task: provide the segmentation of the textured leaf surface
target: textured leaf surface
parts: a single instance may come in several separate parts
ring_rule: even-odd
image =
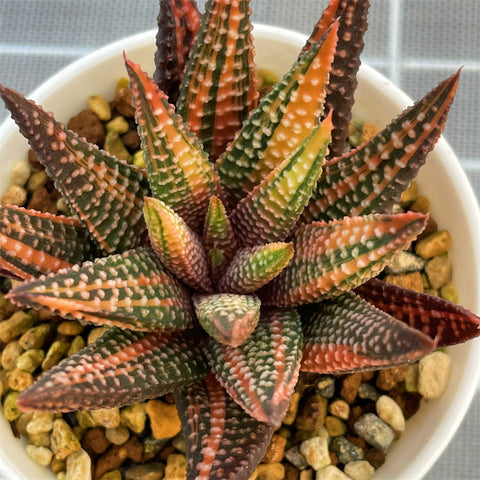
[[[249,0],[210,0],[206,3],[205,10],[180,90],[180,97],[177,103],[177,110],[189,124],[212,158],[216,159],[225,149],[226,145],[232,140],[251,110],[257,105],[258,93],[256,89],[255,65],[253,58],[253,42],[251,31]]]
[[[175,212],[160,200],[145,197],[144,214],[152,246],[164,266],[168,269],[179,279],[195,290],[206,292],[213,290],[209,276],[207,261],[204,249],[200,239]]]
[[[373,279],[359,287],[355,291],[358,295],[373,305],[425,334],[436,341],[438,347],[453,345],[467,341],[480,335],[480,321],[479,317],[462,307],[440,298],[400,287],[375,279]]]
[[[179,115],[175,113],[173,106],[169,104],[166,96],[139,66],[126,59],[126,65],[130,80],[136,112],[136,118],[149,181],[153,196],[161,200],[176,211],[191,228],[198,230],[205,217],[211,195],[216,193],[217,177],[202,147]]]
[[[209,205],[204,225],[203,240],[204,248],[208,253],[210,273],[215,282],[223,272],[229,260],[231,260],[237,247],[236,242],[230,222],[224,205],[218,197],[212,195]]]
[[[75,212],[103,251],[108,254],[119,253],[136,246],[141,242],[145,227],[142,217],[143,198],[148,192],[147,182],[140,170],[133,166],[120,161],[82,139],[55,120],[52,114],[44,111],[41,107],[11,89],[0,86],[0,94],[18,125],[22,134],[27,138],[38,159],[44,165],[48,175],[54,179],[56,188],[62,195],[71,211]]]
[[[220,160],[218,170],[221,182],[233,204],[248,194],[267,175],[293,153],[311,132],[323,110],[325,91],[337,38],[337,24],[334,24],[325,37],[314,45],[312,49],[299,60],[269,94],[264,97],[257,108],[243,125],[242,129]]]
[[[300,319],[296,310],[287,309],[283,310],[268,310],[262,313],[256,329],[241,346],[236,347],[220,344],[211,340],[205,352],[210,364],[218,379],[233,399],[248,413],[259,421],[278,426],[285,414],[298,377],[303,342]]]
[[[399,365],[416,360],[436,347],[436,344],[430,337],[406,325],[372,306],[352,293],[348,292],[336,297],[325,300],[314,306],[315,312],[311,317],[305,319],[303,356],[301,370],[320,373],[344,373]]]
[[[88,258],[91,250],[87,233],[79,220],[72,218],[43,213],[14,206],[0,205],[0,268],[7,270],[14,276],[26,280],[31,280],[45,274],[80,263]]]
[[[267,175],[261,182],[248,196],[243,198],[230,215],[230,220],[239,241],[245,246],[253,246],[265,243],[284,240],[295,226],[306,205],[308,204],[321,173],[324,160],[331,138],[331,116],[328,116],[322,123],[315,127],[291,156],[286,158],[281,164]]]
[[[427,217],[419,213],[409,212],[402,214],[374,214],[360,217],[346,218],[329,222],[317,222],[301,226],[295,233],[293,240],[295,254],[287,267],[274,279],[258,293],[263,305],[290,306],[314,302],[356,287],[373,277],[379,274],[394,254],[408,247],[412,241],[425,228]]]
[[[336,48],[325,100],[325,112],[333,112],[333,120],[334,128],[332,134],[332,142],[330,146],[329,159],[342,155],[345,149],[355,92],[358,83],[356,77],[360,64],[360,55],[364,46],[363,36],[368,27],[367,15],[370,4],[369,0],[332,0],[316,26],[303,51],[308,51],[311,47],[313,42],[317,41],[324,33],[329,20],[332,16],[332,9],[337,8],[334,17],[339,18],[338,41]]]
[[[10,290],[8,297],[17,304],[46,309],[51,313],[103,325],[118,326],[135,330],[159,330],[188,328],[192,326],[193,314],[188,294],[180,284],[170,275],[163,268],[155,255],[147,250],[139,249],[112,256],[98,259],[94,262],[88,262],[33,281],[22,284]]]
[[[323,173],[313,197],[303,216],[308,221],[321,219],[342,218],[346,215],[350,216],[390,212],[395,202],[399,201],[402,193],[416,175],[419,169],[425,162],[427,154],[432,150],[442,131],[457,88],[460,72],[457,73],[441,83],[422,99],[406,110],[372,140],[339,158],[325,162]]]
[[[234,402],[229,397],[213,375],[209,375],[203,381],[199,381],[181,390],[177,391],[175,395],[177,408],[182,422],[182,431],[186,442],[188,463],[187,468],[186,480],[207,480],[211,479],[234,480],[246,480],[251,477],[257,465],[263,457],[273,434],[274,427],[259,422],[248,415]]]
[[[112,328],[96,341],[63,361],[41,376],[33,386],[23,392],[18,404],[24,410],[62,411],[66,412],[85,409],[108,408],[129,404],[160,396],[201,379],[207,374],[207,365],[201,353],[201,332],[195,331],[184,332],[177,334],[161,334],[157,332],[145,333],[126,331],[116,328]]]
[[[256,247],[252,247],[239,250],[228,266],[224,274],[220,279],[217,286],[218,290],[233,293],[252,293],[268,283],[282,271],[288,264],[294,253],[292,244],[279,242]]]
[[[200,16],[195,0],[160,0],[160,9],[157,19],[158,29],[156,37],[155,70],[154,79],[159,88],[167,94],[170,102],[175,103],[178,97],[180,84],[183,78],[185,66],[191,48],[193,44],[194,36],[200,25]]]
[[[239,346],[248,338],[255,328],[260,317],[260,301],[257,296],[230,294],[221,294],[207,295],[194,297],[194,305],[197,318],[202,326],[207,332],[212,337],[219,342],[233,346]]]

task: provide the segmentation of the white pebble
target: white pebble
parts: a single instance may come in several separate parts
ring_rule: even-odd
[[[352,479],[335,466],[329,465],[317,471],[316,480],[350,480]]]
[[[17,162],[13,167],[11,171],[10,178],[10,184],[23,187],[27,182],[30,176],[31,172],[31,168],[29,164],[25,162]]]
[[[91,458],[85,450],[81,449],[76,452],[71,454],[67,458],[67,463],[66,480],[92,480],[91,467]]]
[[[31,445],[26,445],[26,451],[27,455],[35,462],[40,465],[45,466],[49,465],[52,459],[53,455],[52,451],[47,448],[42,446],[38,447]]]
[[[369,480],[373,478],[375,472],[375,468],[367,461],[363,460],[361,461],[355,461],[347,463],[344,468],[344,472],[353,480]]]
[[[376,403],[376,410],[379,417],[386,423],[392,427],[395,431],[399,432],[403,432],[405,427],[405,419],[402,411],[399,405],[390,397],[386,395],[381,395]]]
[[[303,441],[300,446],[300,451],[304,457],[307,463],[315,470],[317,470],[330,464],[331,464],[331,461],[329,453],[328,444],[326,438],[316,436]]]
[[[437,351],[427,355],[419,361],[418,391],[425,399],[434,399],[440,397],[446,389],[450,375],[451,367],[451,361],[449,356],[445,352]]]

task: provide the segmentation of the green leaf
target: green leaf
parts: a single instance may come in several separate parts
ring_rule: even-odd
[[[44,374],[28,389],[24,391],[18,401],[18,405],[25,411],[32,410],[59,412],[117,407],[160,396],[201,379],[209,372],[201,350],[202,341],[197,332],[161,334],[157,332],[145,333],[126,331],[116,328],[111,328],[95,342],[88,345],[79,352],[67,358]]]
[[[436,347],[436,343],[426,335],[406,325],[374,307],[350,292],[325,300],[313,306],[315,314],[305,317],[303,356],[301,370],[319,373],[345,373],[396,366],[415,361]]]
[[[91,249],[87,233],[78,219],[43,213],[14,206],[0,205],[0,267],[15,277],[26,280],[30,280],[38,277],[42,274],[55,272],[62,268],[70,267],[74,264],[80,263],[90,257]]]
[[[125,59],[127,71],[129,75],[136,113],[136,119],[149,181],[153,196],[161,200],[174,210],[194,231],[199,231],[207,210],[210,198],[217,190],[218,178],[202,147],[181,117],[175,113],[173,106],[169,104],[166,96],[137,64]]]
[[[226,292],[237,293],[250,293],[254,292],[269,282],[274,278],[286,267],[293,256],[294,252],[292,244],[278,242],[255,247],[246,248],[238,251],[233,259],[229,264],[224,274],[219,280],[217,286],[218,290]]]
[[[145,197],[144,214],[152,246],[164,266],[174,274],[177,278],[196,290],[205,292],[213,290],[209,276],[206,255],[200,237],[188,227],[182,218],[160,200]]]
[[[256,87],[255,64],[253,57],[253,43],[251,29],[249,0],[210,0],[206,3],[205,10],[180,90],[180,95],[177,105],[177,110],[188,123],[212,159],[216,159],[224,151],[227,144],[232,140],[251,110],[256,107],[258,98]]]
[[[255,328],[260,317],[260,301],[257,296],[230,294],[218,294],[197,296],[193,298],[196,315],[199,322],[209,335],[217,341],[235,347],[240,345],[248,338]]]
[[[235,347],[217,343],[212,339],[206,349],[207,358],[219,381],[233,399],[250,415],[259,421],[274,425],[279,425],[287,410],[298,376],[303,342],[300,318],[295,309],[263,311],[257,328],[241,346]]]
[[[306,221],[341,218],[346,215],[351,216],[391,212],[394,204],[400,200],[401,194],[407,187],[425,161],[428,153],[432,150],[442,131],[458,85],[460,71],[441,83],[422,99],[406,110],[381,132],[364,145],[336,159],[325,162],[323,173],[312,199],[302,215]]]
[[[424,214],[412,212],[401,214],[372,214],[367,216],[348,218],[328,222],[317,222],[301,226],[295,233],[293,240],[295,253],[293,258],[285,269],[258,293],[263,305],[292,306],[319,301],[328,296],[333,296],[354,288],[380,273],[395,253],[405,249],[425,227],[427,218]]]
[[[155,255],[143,248],[112,256],[102,258],[66,269],[39,279],[16,286],[7,295],[16,304],[37,308],[43,308],[53,314],[103,325],[118,326],[140,331],[181,329],[193,327],[193,313],[188,294],[182,286],[169,274],[165,271]]]
[[[120,161],[82,139],[76,134],[54,119],[53,115],[13,90],[0,85],[0,94],[18,125],[22,134],[27,138],[39,161],[43,164],[48,175],[54,179],[56,189],[60,192],[72,212],[75,212],[105,254],[120,253],[140,244],[145,230],[142,214],[143,197],[148,193],[148,186],[143,174],[138,168]]]
[[[449,301],[433,296],[396,286],[377,279],[373,279],[354,290],[360,297],[399,320],[420,331],[436,341],[437,347],[443,347],[458,344],[480,336],[480,318],[466,309]]]
[[[188,466],[185,480],[214,479],[248,480],[265,454],[273,434],[274,427],[258,422],[247,414],[229,397],[213,375],[209,375],[203,380],[175,392],[176,403],[182,425],[182,432],[186,442]]]
[[[218,171],[222,185],[233,206],[249,193],[274,169],[293,153],[311,132],[323,112],[323,103],[325,96],[325,91],[337,38],[338,23],[335,23],[325,36],[308,52],[299,60],[269,94],[264,97],[258,107],[244,123],[241,130],[219,161]]]
[[[295,226],[301,214],[311,198],[314,188],[321,173],[324,160],[331,138],[331,116],[328,116],[323,122],[314,128],[291,156],[286,158],[281,164],[267,175],[261,182],[248,196],[243,198],[230,215],[230,221],[239,240],[243,246],[254,246],[266,243],[284,240]]]
[[[158,87],[167,94],[171,103],[175,103],[178,97],[180,84],[183,78],[186,61],[193,45],[193,41],[200,24],[200,16],[195,0],[160,0],[160,9],[157,19],[158,29],[156,37],[155,67],[154,80]]]

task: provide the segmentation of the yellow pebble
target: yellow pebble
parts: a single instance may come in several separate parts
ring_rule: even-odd
[[[167,459],[167,463],[165,471],[165,480],[184,480],[186,477],[186,473],[187,461],[185,456],[181,454],[170,454]]]
[[[257,468],[257,480],[283,480],[285,475],[285,468],[283,464],[279,463],[272,463],[268,464],[260,464]]]
[[[175,404],[168,404],[159,400],[152,400],[146,403],[146,411],[150,419],[153,436],[158,439],[164,439],[173,437],[181,431],[181,424]]]
[[[447,230],[439,230],[431,235],[419,241],[416,246],[415,249],[416,254],[425,259],[431,258],[435,256],[440,255],[447,252],[451,246],[451,236]]]
[[[7,190],[3,195],[0,200],[1,204],[5,204],[12,205],[21,206],[25,205],[27,198],[27,194],[26,190],[22,186],[14,185],[10,185]]]
[[[104,97],[100,95],[93,95],[88,98],[87,102],[89,107],[97,116],[100,120],[105,121],[110,120],[111,116],[111,110],[110,106]]]

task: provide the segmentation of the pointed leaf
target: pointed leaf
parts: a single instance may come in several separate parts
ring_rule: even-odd
[[[161,200],[177,212],[192,229],[198,230],[205,217],[211,195],[216,193],[218,179],[212,165],[196,139],[180,116],[175,113],[173,106],[169,104],[166,96],[137,64],[125,59],[126,65],[130,80],[136,112],[136,118],[149,181],[153,196]]]
[[[160,259],[163,265],[168,269],[179,279],[195,290],[206,292],[211,291],[212,287],[208,272],[207,260],[203,246],[199,237],[185,223],[182,218],[160,200],[146,197],[144,207],[144,215],[153,249]]]
[[[182,432],[186,442],[188,463],[187,467],[186,480],[207,480],[215,478],[225,480],[248,480],[252,475],[257,465],[264,456],[274,431],[274,427],[259,422],[248,415],[229,397],[213,375],[209,375],[203,380],[175,392],[176,403],[182,424]]]
[[[205,219],[203,235],[203,243],[209,259],[209,266],[213,281],[216,281],[223,272],[228,262],[233,256],[236,249],[236,241],[233,232],[225,207],[220,199],[212,195]]]
[[[301,370],[320,373],[343,373],[402,365],[416,360],[436,347],[435,342],[426,335],[406,325],[372,306],[352,293],[348,292],[334,298],[325,300],[314,306],[315,312],[311,318],[305,319],[303,356]]]
[[[86,231],[78,219],[43,213],[14,206],[0,205],[0,267],[16,277],[26,280],[30,280],[45,274],[80,263],[89,257],[91,249]]]
[[[217,343],[212,338],[206,350],[208,360],[219,381],[225,388],[231,397],[249,414],[259,421],[278,426],[283,418],[287,409],[298,377],[303,341],[300,319],[296,310],[287,309],[285,310],[270,310],[263,312],[257,328],[239,348]]]
[[[362,146],[338,158],[325,163],[324,170],[314,195],[303,216],[306,220],[340,218],[346,215],[353,216],[374,213],[385,213],[390,212],[395,202],[399,201],[402,193],[416,175],[419,169],[425,162],[427,154],[432,150],[442,131],[457,88],[460,72],[457,72],[430,92],[422,99],[406,110],[395,120],[371,140]]]
[[[313,190],[321,173],[324,160],[331,138],[331,115],[311,132],[294,153],[266,176],[258,186],[246,197],[242,199],[230,216],[230,220],[237,237],[244,246],[254,246],[269,242],[281,241],[287,237],[296,224],[301,214],[311,198]]]
[[[480,318],[466,309],[444,299],[396,286],[377,279],[373,279],[356,289],[355,293],[373,305],[405,323],[427,335],[436,341],[438,347],[453,345],[465,342],[480,335]]]
[[[154,79],[158,87],[167,94],[171,103],[175,103],[178,97],[180,84],[183,78],[186,61],[193,43],[194,37],[200,25],[200,16],[195,0],[160,0],[160,9],[157,19],[158,29],[156,37],[155,69]]]
[[[345,149],[355,92],[358,83],[356,77],[360,64],[360,55],[364,46],[363,36],[368,27],[367,15],[370,4],[369,0],[342,0],[339,4],[338,0],[332,0],[316,26],[302,53],[309,50],[314,42],[324,34],[327,22],[332,16],[332,9],[338,7],[333,16],[340,19],[338,34],[338,39],[325,101],[325,112],[333,112],[333,124],[332,141],[328,158],[332,158],[342,155]]]
[[[199,332],[188,332],[161,334],[157,332],[145,333],[126,331],[116,328],[111,328],[95,342],[88,345],[79,352],[66,359],[41,376],[33,386],[23,392],[17,403],[24,411],[33,410],[62,412],[90,409],[119,407],[163,395],[203,378],[207,373],[207,366],[201,351],[201,340],[198,336]]]
[[[264,305],[290,306],[313,302],[354,288],[380,273],[395,253],[405,249],[425,227],[427,219],[425,215],[413,212],[408,212],[403,214],[382,215],[376,214],[360,217],[346,218],[329,222],[317,222],[301,226],[295,233],[293,240],[295,254],[287,267],[261,291],[257,292]]]
[[[255,328],[260,317],[260,300],[255,296],[247,295],[225,294],[213,294],[194,297],[194,305],[197,318],[202,326],[207,332],[212,337],[219,342],[236,347],[240,345],[248,338]]]
[[[256,247],[245,248],[237,252],[235,256],[228,266],[224,274],[218,282],[217,288],[221,291],[236,293],[250,293],[254,292],[269,282],[274,278],[286,267],[293,256],[294,252],[292,244],[279,242]]]
[[[241,130],[219,162],[218,170],[221,182],[233,205],[245,196],[267,175],[293,153],[311,132],[323,110],[325,91],[337,38],[337,23],[335,23],[325,36],[308,52],[300,59],[268,95],[263,98],[259,106],[245,122]]]
[[[249,0],[209,0],[207,4],[180,90],[180,97],[177,103],[177,110],[189,125],[213,160],[220,155],[239,129],[251,110],[256,107],[258,96],[256,87],[255,64],[253,60],[253,42],[251,31]]]
[[[54,314],[102,325],[118,326],[135,330],[159,330],[191,328],[193,320],[193,315],[188,294],[180,284],[164,270],[156,256],[147,250],[139,249],[112,256],[98,259],[94,262],[86,262],[33,281],[22,284],[10,290],[8,296],[14,303],[35,308],[43,308]]]
[[[76,213],[100,247],[107,254],[122,252],[140,244],[145,227],[142,217],[143,198],[148,192],[147,182],[140,170],[117,159],[87,142],[55,120],[51,113],[45,112],[42,108],[13,90],[0,85],[0,94],[18,125],[22,134],[27,138],[38,159],[45,167],[47,174],[54,179],[56,188],[62,195],[71,211]]]

